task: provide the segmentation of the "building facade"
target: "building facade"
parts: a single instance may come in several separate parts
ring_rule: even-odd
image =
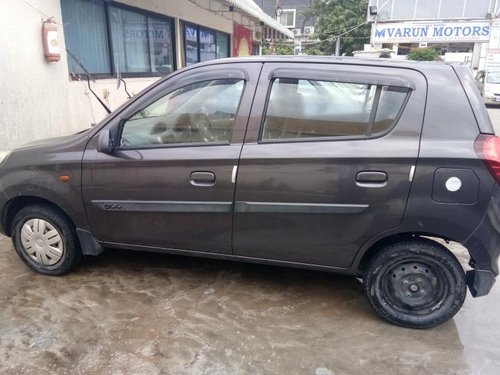
[[[73,133],[88,127],[104,118],[107,113],[93,95],[91,89],[109,108],[114,109],[127,100],[128,96],[136,94],[156,80],[173,71],[197,62],[232,56],[252,55],[254,42],[261,42],[263,27],[273,28],[275,33],[293,37],[292,32],[264,12],[251,0],[68,0],[0,1],[0,12],[6,32],[0,33],[0,75],[0,106],[2,113],[0,120],[0,150],[6,150],[36,139]],[[42,40],[42,28],[50,24],[48,44]],[[48,47],[51,57],[46,57]],[[90,76],[90,88],[86,80]]]
[[[397,56],[404,56],[413,48],[431,46],[439,50],[444,60],[468,63],[474,69],[483,69],[486,65],[492,37],[497,34],[495,19],[499,11],[498,0],[369,0],[367,20],[372,23],[371,47],[376,49],[389,48],[395,51]]]
[[[311,5],[311,0],[255,0],[268,15],[275,18],[279,23],[293,32],[294,36],[293,40],[295,51],[297,54],[302,52],[302,44],[308,41],[315,40],[315,25],[316,21],[315,17],[306,17],[303,12]],[[264,39],[269,41],[275,39],[275,32],[270,28],[264,28],[263,35]]]

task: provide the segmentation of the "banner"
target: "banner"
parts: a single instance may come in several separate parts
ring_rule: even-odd
[[[242,56],[250,56],[253,48],[253,32],[252,30],[242,26],[235,23],[233,29],[233,57]]]

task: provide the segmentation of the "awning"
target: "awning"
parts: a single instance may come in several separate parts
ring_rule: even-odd
[[[224,2],[228,3],[236,7],[251,16],[263,22],[267,26],[276,30],[288,37],[293,39],[294,35],[292,31],[282,25],[273,18],[267,14],[252,0],[224,0]]]

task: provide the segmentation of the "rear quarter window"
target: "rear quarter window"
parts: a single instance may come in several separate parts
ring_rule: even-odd
[[[282,140],[296,140],[316,138],[361,138],[378,136],[391,130],[399,117],[410,91],[406,88],[378,85],[304,79],[278,78],[272,82],[261,138],[265,141]]]

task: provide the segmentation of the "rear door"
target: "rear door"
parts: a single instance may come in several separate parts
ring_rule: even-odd
[[[110,129],[117,138],[119,145],[111,155],[97,152],[98,133],[88,144],[83,161],[83,197],[91,229],[97,239],[113,246],[153,247],[232,254],[231,241],[234,189],[232,178],[233,169],[238,163],[251,105],[262,63],[214,65],[192,69],[172,77],[124,110],[120,117],[107,125],[102,131]]]
[[[418,154],[426,93],[425,78],[414,70],[338,64],[270,64],[264,64],[239,165],[236,187],[233,248],[236,255],[340,267],[348,267],[360,246],[375,234],[400,225],[411,185],[411,176]]]

